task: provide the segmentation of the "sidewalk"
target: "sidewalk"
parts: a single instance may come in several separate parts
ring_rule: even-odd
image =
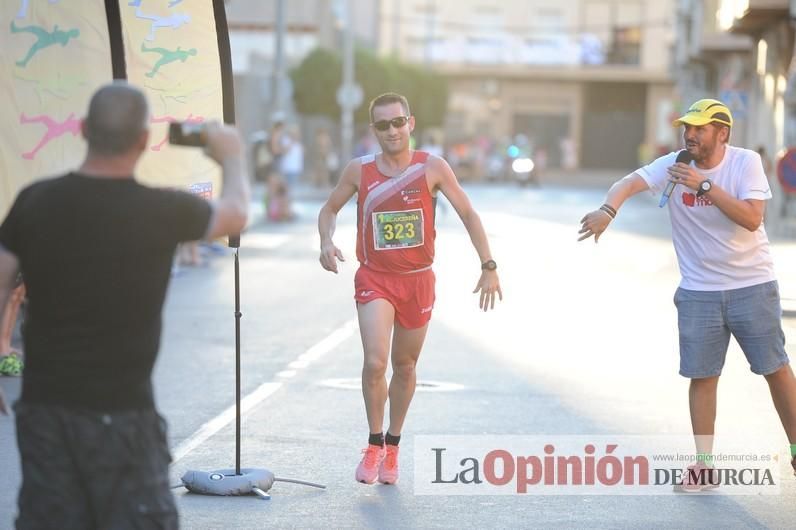
[[[796,270],[796,239],[776,240],[771,243],[771,251],[774,262],[775,270],[779,284],[782,303],[783,317],[796,317],[796,275],[792,272]]]

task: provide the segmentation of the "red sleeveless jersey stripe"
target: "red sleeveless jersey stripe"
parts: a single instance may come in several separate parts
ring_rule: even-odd
[[[378,170],[374,154],[362,158],[360,187],[357,200],[358,206],[357,257],[361,264],[374,271],[390,273],[409,273],[431,268],[434,256],[434,241],[436,233],[434,225],[434,201],[426,181],[426,164],[428,152],[414,151],[409,167],[396,177],[387,177]]]

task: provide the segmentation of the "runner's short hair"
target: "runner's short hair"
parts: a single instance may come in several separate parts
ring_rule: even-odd
[[[400,103],[407,117],[411,115],[409,104],[406,98],[402,95],[392,92],[384,93],[378,96],[371,101],[369,107],[369,115],[372,122],[373,118],[373,111],[374,107],[387,105],[395,103]]]

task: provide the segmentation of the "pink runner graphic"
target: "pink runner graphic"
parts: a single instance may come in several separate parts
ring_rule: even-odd
[[[20,116],[20,124],[27,124],[38,123],[47,126],[47,131],[37,145],[30,151],[22,154],[22,158],[29,160],[33,160],[39,150],[51,141],[67,133],[77,136],[81,130],[82,119],[76,118],[74,113],[70,113],[66,120],[60,122],[47,115],[41,115],[33,117],[26,117],[23,112]]]

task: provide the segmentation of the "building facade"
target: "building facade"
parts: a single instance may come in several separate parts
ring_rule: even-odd
[[[273,120],[274,113],[292,113],[292,87],[288,75],[289,69],[299,64],[309,52],[320,46],[339,49],[344,13],[342,0],[225,0],[235,81],[238,125],[246,133],[267,128]],[[360,0],[349,0],[351,7],[352,23],[358,44],[374,49],[378,40],[376,22],[380,5],[378,1]],[[280,45],[278,37],[279,23],[278,5],[282,3],[283,31]]]
[[[449,120],[444,131],[448,143],[485,134],[497,140],[521,134],[530,139],[536,152],[543,151],[548,167],[569,167],[626,169],[636,167],[639,162],[676,141],[666,122],[674,107],[674,85],[671,74],[671,53],[674,40],[674,1],[649,2],[641,0],[524,0],[493,2],[482,0],[383,0],[380,11],[379,52],[395,55],[407,61],[423,64],[448,76],[450,89]]]
[[[677,0],[505,0],[497,3],[484,0],[350,0],[357,43],[384,55],[425,66],[448,77],[450,91],[448,119],[442,132],[445,144],[470,141],[508,142],[522,134],[551,168],[631,169],[660,151],[671,149],[678,141],[668,122],[678,104],[672,72]],[[289,83],[276,62],[276,1],[228,0],[227,8],[239,106],[248,110],[239,113],[239,123],[246,131],[267,126],[275,95],[289,98]],[[340,9],[345,0],[285,0],[284,70],[297,63],[317,45],[340,49]]]

